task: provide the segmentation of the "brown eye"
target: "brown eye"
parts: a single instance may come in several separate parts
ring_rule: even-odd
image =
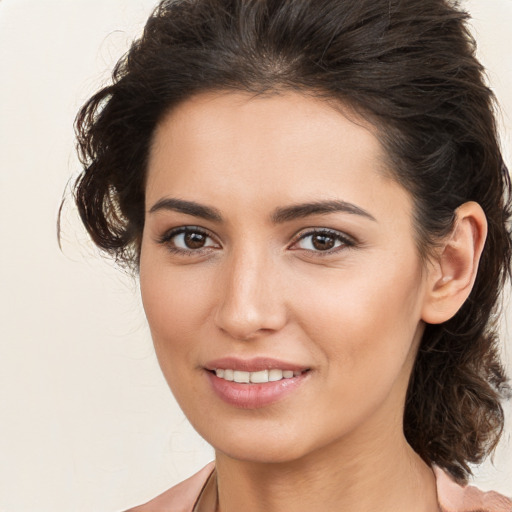
[[[321,229],[312,231],[303,234],[300,238],[294,245],[296,248],[303,249],[310,251],[313,253],[333,253],[340,249],[354,246],[355,242],[349,237],[340,232],[332,230]]]
[[[205,234],[197,232],[185,232],[184,235],[184,242],[187,248],[192,249],[198,249],[204,247],[205,244],[208,237]]]
[[[314,248],[321,251],[332,249],[335,245],[335,240],[332,236],[324,234],[319,234],[313,236],[311,241]]]
[[[192,227],[182,227],[172,230],[164,235],[159,239],[159,243],[165,245],[170,251],[183,254],[187,253],[192,254],[198,252],[204,249],[219,247],[219,244],[206,232],[199,228],[191,226]]]

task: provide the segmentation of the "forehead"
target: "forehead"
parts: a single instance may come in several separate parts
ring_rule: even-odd
[[[256,96],[239,92],[217,92],[194,96],[180,104],[166,115],[155,131],[149,160],[146,196],[150,202],[165,194],[178,195],[209,203],[216,198],[244,198],[248,203],[256,198],[271,197],[276,201],[317,200],[340,194],[343,199],[369,204],[390,182],[390,174],[385,167],[385,153],[376,135],[376,128],[341,106],[335,108],[324,100],[296,92],[289,92],[265,96]]]
[[[319,152],[334,147],[352,147],[354,152],[358,149],[364,150],[363,154],[379,154],[382,150],[376,136],[376,128],[358,115],[350,108],[337,102],[324,100],[309,94],[290,91],[263,95],[256,95],[243,92],[216,91],[195,95],[176,106],[166,114],[155,130],[151,152],[152,156],[179,139],[181,150],[187,150],[192,145],[195,151],[203,147],[209,149],[222,143],[243,143],[243,138],[253,143],[245,145],[244,150],[249,151],[251,146],[264,145],[267,153],[277,156],[275,149],[280,148],[281,155],[291,149],[295,154],[317,148]]]

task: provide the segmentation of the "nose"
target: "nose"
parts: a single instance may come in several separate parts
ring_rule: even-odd
[[[271,257],[245,250],[233,255],[225,264],[219,284],[219,300],[215,314],[215,322],[218,327],[232,338],[239,340],[249,340],[262,335],[278,331],[283,328],[287,321],[287,311],[283,288],[280,282],[278,270]]]

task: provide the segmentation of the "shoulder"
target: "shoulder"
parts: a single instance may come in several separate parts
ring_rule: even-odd
[[[194,506],[203,488],[214,468],[214,462],[211,462],[196,474],[174,486],[150,501],[142,505],[130,509],[125,512],[192,512]]]
[[[463,486],[456,483],[449,475],[439,468],[434,467],[434,472],[436,477],[437,485],[438,498],[443,512],[512,512],[512,500],[494,491],[484,492],[473,486]]]

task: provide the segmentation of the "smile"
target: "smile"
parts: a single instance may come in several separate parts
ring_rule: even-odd
[[[215,369],[215,375],[219,378],[231,382],[250,384],[258,384],[270,382],[276,382],[284,379],[288,379],[299,376],[304,372],[300,371],[284,370],[280,369],[274,368],[273,369],[250,372],[230,369]]]
[[[228,404],[236,408],[249,409],[255,409],[268,406],[283,399],[291,394],[295,395],[311,378],[311,368],[300,364],[264,357],[260,357],[249,359],[242,359],[230,357],[226,357],[207,363],[204,368],[212,389],[219,398]]]

